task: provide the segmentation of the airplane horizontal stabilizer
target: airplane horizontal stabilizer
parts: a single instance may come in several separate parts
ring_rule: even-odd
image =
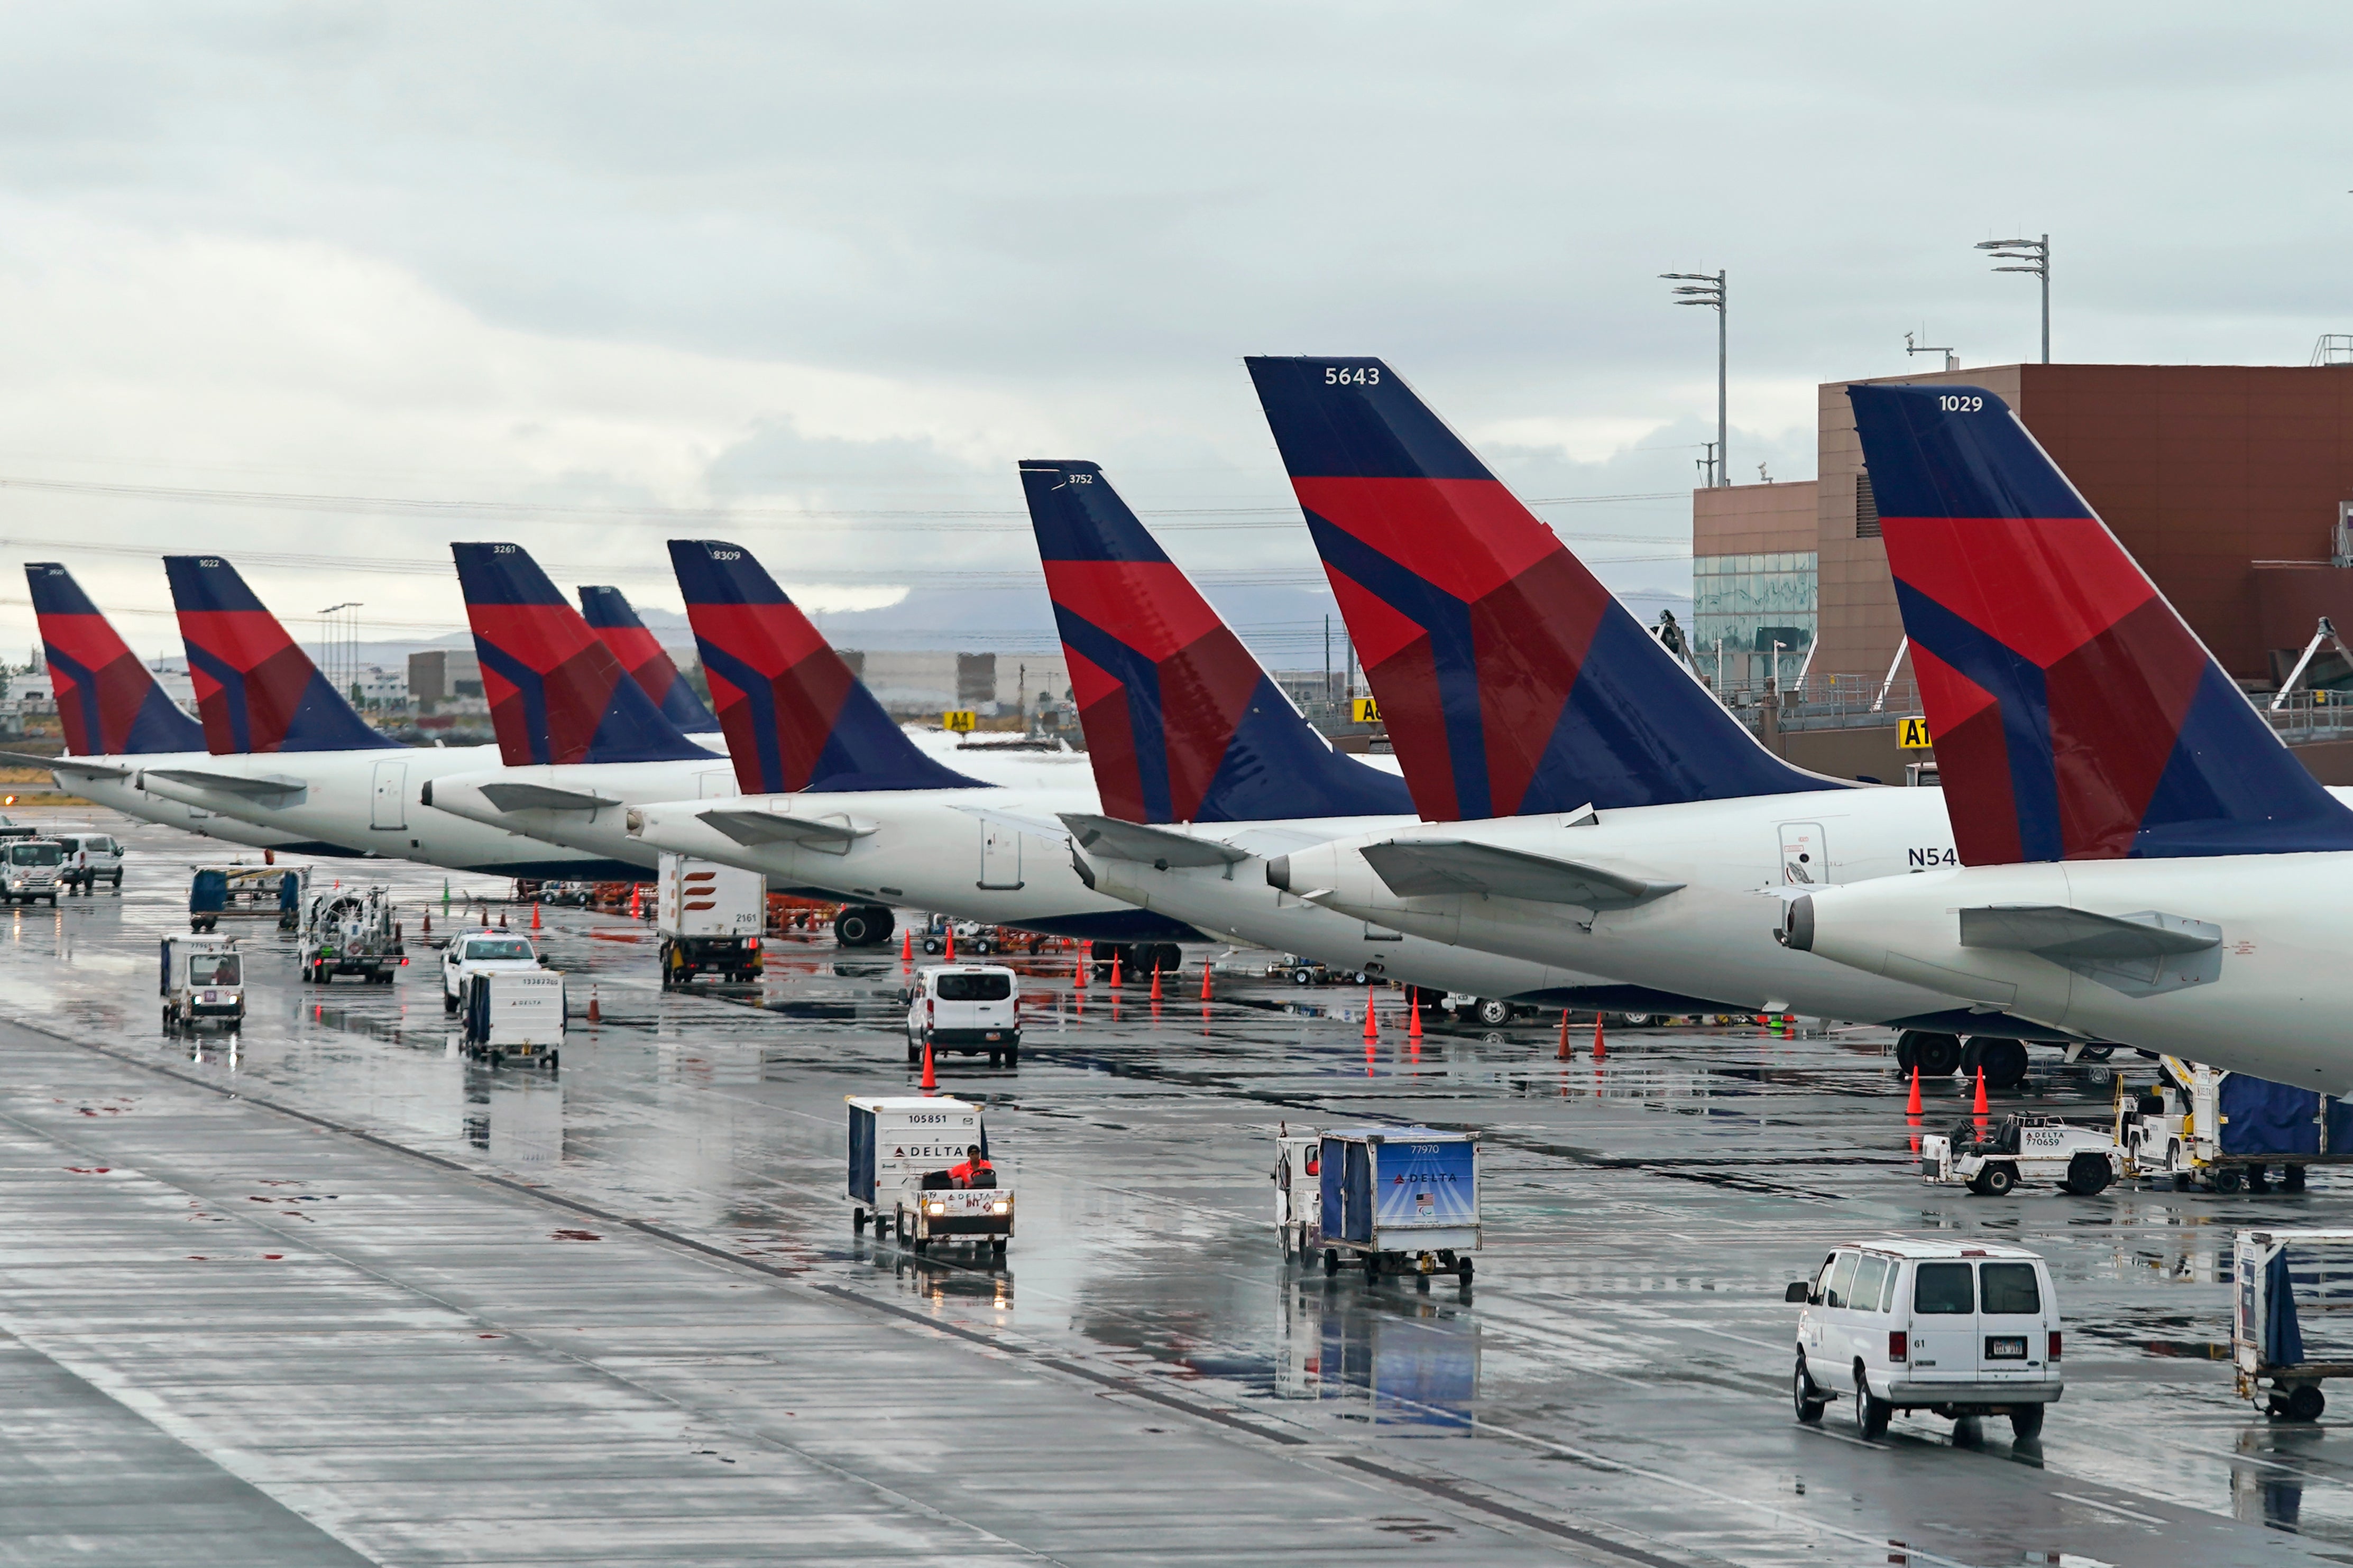
[[[501,813],[529,810],[588,811],[619,805],[622,802],[593,794],[528,783],[506,783],[481,785],[480,792]]]
[[[1362,853],[1390,889],[1400,897],[1445,896],[1476,893],[1600,910],[1633,908],[1682,889],[1685,883],[1656,881],[1581,862],[1557,859],[1486,844],[1451,840],[1396,840],[1366,847]]]
[[[738,843],[749,847],[796,842],[831,853],[845,854],[851,840],[871,835],[873,827],[855,825],[845,816],[818,819],[772,812],[723,807],[700,813],[700,819]]]
[[[1199,868],[1229,865],[1250,859],[1249,852],[1229,845],[1166,829],[1091,814],[1065,813],[1060,816],[1082,849],[1111,858],[1133,861],[1166,869],[1176,867]]]

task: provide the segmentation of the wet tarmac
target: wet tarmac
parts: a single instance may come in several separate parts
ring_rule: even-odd
[[[776,942],[761,987],[663,994],[646,927],[564,910],[538,934],[581,1009],[556,1074],[472,1065],[457,1055],[419,930],[480,924],[480,882],[402,865],[338,868],[396,888],[417,962],[393,988],[298,984],[287,938],[248,921],[252,1014],[239,1036],[168,1042],[157,1027],[156,939],[184,929],[187,868],[231,857],[166,831],[110,823],[135,847],[124,889],[1,914],[0,1561],[35,1563],[1294,1563],[1377,1552],[1453,1563],[2118,1564],[2353,1562],[2353,1439],[2336,1420],[2283,1427],[2233,1397],[2227,1358],[2230,1236],[2242,1225],[2353,1225],[2353,1175],[2318,1170],[2303,1195],[2026,1192],[1997,1201],[1920,1183],[1884,1032],[1629,1031],[1559,1062],[1553,1026],[1362,1038],[1363,994],[1250,979],[1264,954],[1225,955],[1212,1004],[1197,1001],[1201,948],[1157,1006],[1139,983],[1073,992],[1067,957],[1021,958],[1029,1026],[1018,1071],[945,1060],[942,1088],[981,1104],[1021,1219],[1006,1261],[912,1252],[852,1233],[843,1191],[846,1095],[906,1089],[897,953],[847,954],[824,937]],[[1820,1429],[1797,1425],[1786,1395],[1796,1311],[1780,1298],[1841,1237],[1964,1231],[2025,1245],[2050,1258],[2068,1319],[2067,1394],[2035,1444],[1916,1414],[1866,1443],[1839,1405]],[[1481,1131],[1486,1233],[1475,1283],[1379,1281],[1286,1265],[1272,1228],[1272,1134],[1292,1128],[1407,1120]],[[2111,1068],[2042,1061],[2010,1104],[2104,1116]],[[1959,1081],[1931,1087],[1931,1130],[1967,1111]]]

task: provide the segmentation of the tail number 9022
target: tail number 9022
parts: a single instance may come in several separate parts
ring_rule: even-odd
[[[1945,395],[1939,397],[1940,408],[1946,412],[1973,413],[1981,411],[1985,402],[1981,395]]]
[[[1381,374],[1379,367],[1362,367],[1352,369],[1335,366],[1326,366],[1324,379],[1326,385],[1345,384],[1371,386],[1379,384]]]

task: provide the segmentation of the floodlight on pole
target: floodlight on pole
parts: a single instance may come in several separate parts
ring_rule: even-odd
[[[1686,285],[1673,289],[1674,304],[1710,307],[1717,311],[1719,322],[1718,405],[1718,434],[1710,488],[1729,486],[1726,407],[1726,273],[1721,270],[1715,274],[1661,274],[1661,279]]]
[[[1992,259],[2019,264],[1995,267],[1997,272],[2022,273],[2035,277],[2040,282],[2042,314],[2042,363],[2050,364],[2050,240],[2047,233],[2037,238],[2021,238],[1978,242],[1976,248],[1994,253]]]

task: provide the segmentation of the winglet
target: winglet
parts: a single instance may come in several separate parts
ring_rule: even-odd
[[[452,546],[502,758],[508,766],[662,761],[704,758],[712,754],[687,741],[521,546],[501,543],[456,542]]]
[[[955,772],[920,751],[748,551],[727,542],[672,540],[670,552],[741,788],[745,795],[975,787],[982,782]]]
[[[1857,384],[1848,388],[1962,861],[1972,864],[2353,849],[2353,816],[2288,750],[2004,402],[1982,387]]]
[[[1413,799],[1401,780],[1336,752],[1317,733],[1150,535],[1092,462],[1031,460],[1019,465],[1104,813],[1142,824],[1410,815]]]
[[[680,671],[671,658],[616,586],[580,586],[577,591],[583,616],[594,633],[611,650],[669,721],[685,734],[705,734],[718,731],[718,721]]]
[[[206,749],[202,726],[179,710],[62,564],[29,562],[25,567],[46,662],[50,672],[69,754],[116,755],[198,752]]]
[[[214,754],[297,752],[394,748],[399,744],[368,725],[332,686],[226,559],[215,556],[169,555],[164,558],[190,667],[207,749]]]
[[[1380,359],[1251,357],[1246,363],[1422,816],[1450,820],[1664,804],[1844,787],[1776,759],[1685,672]]]

